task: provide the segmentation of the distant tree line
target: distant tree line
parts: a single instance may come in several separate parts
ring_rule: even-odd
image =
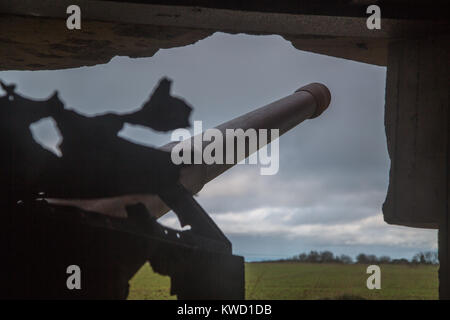
[[[317,263],[333,263],[350,264],[354,263],[363,264],[407,264],[416,265],[418,264],[435,265],[439,264],[438,253],[433,251],[421,252],[415,254],[411,260],[403,258],[399,259],[392,259],[388,256],[384,255],[379,257],[375,255],[362,253],[358,254],[355,261],[352,257],[344,254],[340,255],[336,255],[329,251],[311,251],[308,253],[302,253],[287,259],[275,260],[278,262],[294,262]]]
[[[293,260],[301,262],[316,263],[341,263],[348,264],[353,263],[353,259],[350,256],[342,254],[341,256],[335,255],[329,251],[311,251],[308,253],[302,253],[291,258]]]

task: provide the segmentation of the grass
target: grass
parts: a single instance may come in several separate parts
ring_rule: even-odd
[[[130,289],[128,299],[135,300],[171,300],[176,299],[176,296],[172,296],[169,294],[170,290],[170,278],[167,276],[163,276],[158,274],[153,271],[147,262],[133,277],[130,282]]]
[[[245,263],[246,287],[246,299],[282,299],[291,300],[314,299],[438,299],[438,266],[421,265],[417,266],[401,265],[380,265],[381,271],[381,290],[369,290],[366,286],[366,281],[369,276],[366,272],[367,265],[314,264],[302,263]],[[170,279],[153,272],[147,263],[133,278],[130,283],[130,292],[129,299],[175,299],[175,296],[169,296],[170,284]]]

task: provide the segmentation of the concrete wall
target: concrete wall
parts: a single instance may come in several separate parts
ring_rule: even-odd
[[[449,30],[449,23],[438,19],[423,20],[422,14],[429,12],[431,7],[427,6],[402,5],[403,10],[397,10],[384,4],[382,14],[382,29],[370,31],[366,26],[366,5],[350,1],[346,4],[339,4],[310,1],[292,2],[282,5],[252,3],[217,1],[223,6],[207,7],[195,6],[196,1],[175,1],[177,5],[148,4],[156,1],[143,1],[132,3],[120,1],[76,0],[49,0],[45,1],[23,0],[0,0],[0,54],[2,58],[0,70],[37,70],[71,68],[106,63],[116,55],[139,57],[150,57],[160,48],[167,48],[191,44],[217,31],[233,33],[264,34],[279,34],[292,43],[297,49],[379,65],[387,65],[387,48],[388,40],[428,34],[444,33]],[[66,25],[66,7],[76,3],[81,7],[82,30],[67,30]],[[402,17],[409,16],[409,20]]]
[[[449,179],[448,167],[449,163],[449,60],[449,39],[445,37],[400,41],[392,43],[389,48],[386,89],[385,124],[389,155],[391,159],[390,182],[387,197],[383,207],[385,222],[413,227],[438,228],[440,218],[448,213],[448,192],[447,187]]]
[[[449,68],[450,54],[450,37],[436,37],[396,42],[390,45],[387,72],[385,117],[386,133],[391,164],[389,190],[383,207],[384,219],[389,223],[413,227],[432,228],[439,228],[439,293],[440,299],[450,299],[450,265],[449,208],[450,190],[449,186],[450,176],[450,121],[449,98],[450,72]]]

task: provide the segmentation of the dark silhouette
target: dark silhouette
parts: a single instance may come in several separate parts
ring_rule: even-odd
[[[0,98],[0,148],[1,152],[0,163],[0,186],[2,193],[2,199],[16,201],[24,198],[35,197],[39,191],[36,185],[39,174],[48,163],[58,159],[52,152],[46,150],[34,141],[29,126],[32,123],[49,116],[49,111],[54,100],[50,99],[47,101],[31,101],[22,97],[14,92],[15,86],[13,85],[7,86],[0,82],[0,83],[6,94]]]
[[[128,281],[145,262],[149,260],[155,270],[172,278],[172,292],[180,298],[243,298],[243,258],[231,255],[231,244],[192,196],[179,182],[180,166],[174,165],[170,157],[170,152],[134,144],[117,136],[125,123],[140,125],[159,131],[166,131],[189,126],[189,116],[192,110],[184,101],[170,95],[171,81],[162,79],[148,101],[137,111],[126,114],[109,113],[90,117],[65,109],[56,92],[45,101],[30,100],[16,93],[14,85],[0,84],[5,93],[0,99],[0,221],[1,227],[0,252],[4,253],[0,270],[0,298],[121,298],[126,298],[128,293]],[[191,230],[177,231],[160,225],[143,204],[127,206],[128,219],[113,218],[69,206],[48,203],[45,198],[79,199],[84,198],[99,198],[143,193],[156,194],[176,213],[182,225],[191,225]],[[30,124],[47,117],[53,117],[62,136],[61,158],[45,149],[34,140],[30,130]],[[82,290],[68,290],[66,268],[75,262],[83,271]],[[218,272],[222,278],[215,277]]]
[[[14,92],[14,86],[1,85],[7,94],[2,97],[1,110],[2,122],[1,131],[2,142],[0,148],[7,151],[2,155],[2,161],[13,161],[2,166],[2,171],[10,173],[9,181],[16,181],[15,185],[22,190],[15,190],[13,198],[18,199],[42,192],[49,197],[72,198],[95,198],[137,193],[155,193],[177,181],[179,168],[170,161],[170,153],[156,149],[131,143],[117,136],[125,122],[146,126],[159,131],[166,131],[189,126],[188,118],[192,109],[183,100],[170,96],[170,80],[163,79],[149,100],[136,112],[121,115],[111,113],[90,117],[83,116],[74,111],[66,110],[56,93],[46,101],[31,101],[22,97]],[[30,124],[44,117],[52,117],[56,122],[63,139],[60,149],[62,153],[61,159],[44,149],[34,141],[29,128]]]

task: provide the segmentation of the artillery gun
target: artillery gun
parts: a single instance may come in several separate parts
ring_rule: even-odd
[[[192,153],[201,152],[211,143],[202,138],[199,146],[195,136],[188,141],[168,144],[158,149],[132,145],[105,134],[96,146],[93,142],[78,146],[73,143],[66,145],[62,159],[57,159],[41,150],[21,133],[28,124],[23,120],[54,116],[65,139],[76,141],[73,128],[98,128],[99,122],[109,130],[112,123],[117,124],[121,119],[112,115],[99,119],[85,119],[73,113],[68,114],[56,96],[44,101],[28,100],[17,94],[13,86],[3,86],[7,94],[0,99],[3,109],[13,111],[13,116],[1,123],[3,146],[10,158],[19,158],[19,162],[8,162],[7,156],[2,156],[3,169],[7,178],[2,181],[4,191],[1,200],[4,251],[6,263],[2,264],[0,294],[1,298],[104,299],[125,299],[128,294],[128,282],[144,263],[149,261],[154,271],[171,277],[171,293],[182,299],[244,299],[244,258],[232,254],[232,244],[192,196],[201,190],[205,184],[214,179],[265,144],[259,142],[256,149],[244,138],[245,150],[242,154],[235,148],[232,163],[195,164],[176,166],[168,162],[171,152],[182,144],[190,143]],[[295,93],[215,127],[227,138],[227,129],[278,129],[280,136],[305,120],[317,117],[329,106],[331,94],[323,84],[313,83],[298,89]],[[181,99],[174,101],[166,87],[163,95],[158,89],[168,84],[163,80],[148,103],[137,114],[141,117],[145,114],[159,115],[162,105],[177,106],[168,110],[174,117],[165,117],[164,121],[169,122],[176,118],[173,125],[159,123],[153,119],[154,127],[170,129],[184,123],[190,111]],[[170,210],[174,211],[182,226],[190,226],[190,230],[176,230],[162,225],[156,220]],[[80,289],[70,290],[67,284],[68,266],[77,265],[82,272]],[[114,152],[144,157],[127,163],[113,158]],[[145,160],[155,160],[156,166],[145,171]],[[4,135],[18,129],[22,129],[8,142]],[[40,164],[33,172],[26,171],[25,164]],[[81,160],[97,169],[89,169],[79,165]],[[126,115],[129,120],[137,117]],[[89,130],[83,134],[89,137]]]

